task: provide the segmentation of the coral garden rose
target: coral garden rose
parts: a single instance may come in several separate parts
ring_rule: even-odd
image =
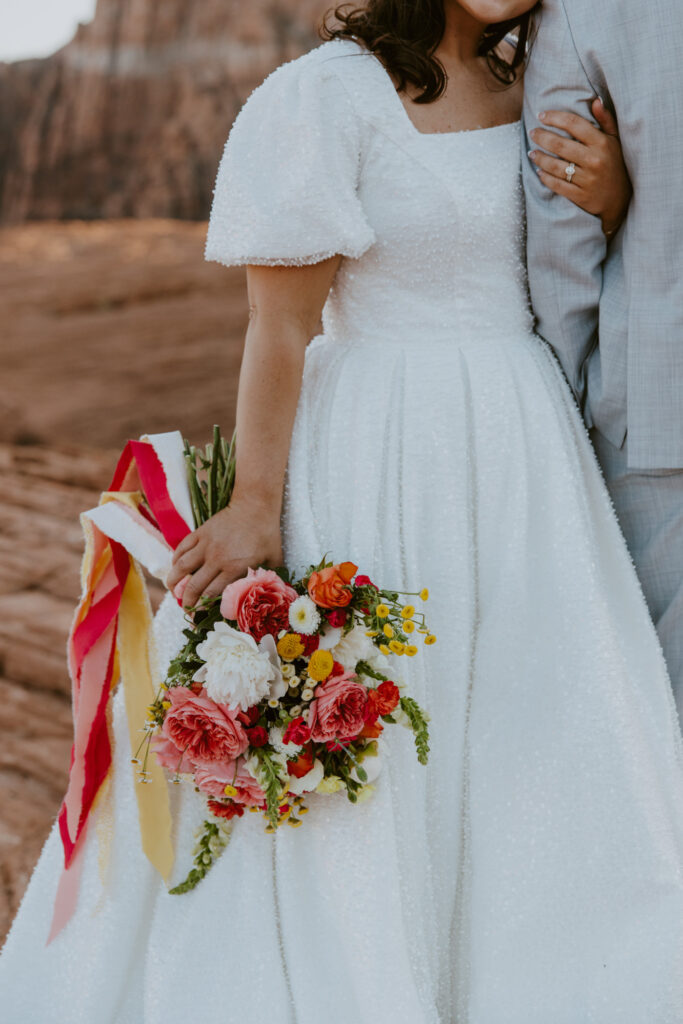
[[[248,747],[248,737],[236,713],[225,705],[219,705],[203,694],[197,695],[185,687],[174,687],[167,692],[172,706],[167,712],[162,729],[162,735],[169,740],[193,762],[218,761],[233,761]]]
[[[193,764],[183,751],[176,746],[171,740],[164,736],[155,736],[152,741],[152,748],[158,762],[169,771],[173,773],[190,774],[193,770]]]
[[[220,611],[224,618],[237,622],[241,630],[252,635],[258,642],[267,634],[277,635],[280,630],[289,628],[289,608],[298,596],[295,590],[281,579],[274,571],[260,568],[256,570],[249,568],[247,576],[228,585],[223,592]]]
[[[358,735],[365,723],[365,713],[367,702],[367,691],[352,672],[345,672],[330,677],[315,689],[316,698],[311,702],[308,723],[312,739],[317,742],[325,742],[339,738],[352,738]]]
[[[358,567],[350,562],[345,562],[321,570],[312,574],[308,582],[308,592],[312,600],[321,607],[328,609],[335,609],[344,608],[350,604],[353,595],[350,584]]]
[[[201,791],[215,797],[222,797],[229,795],[231,799],[240,804],[247,806],[260,806],[265,800],[265,795],[261,787],[248,770],[243,758],[236,761],[219,763],[204,762],[196,765],[195,774],[195,782]],[[230,793],[226,794],[226,787],[232,787]]]

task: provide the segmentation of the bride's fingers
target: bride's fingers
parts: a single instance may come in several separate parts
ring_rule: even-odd
[[[566,172],[569,165],[566,161],[561,161],[540,151],[531,151],[528,156],[537,167],[556,178],[566,182],[567,181]],[[575,165],[576,169],[571,182],[576,186],[580,188],[582,183],[582,173],[581,168]]]
[[[177,546],[174,551],[173,560],[175,562],[194,547],[195,547],[199,540],[198,531],[195,530],[184,538]]]
[[[182,601],[185,608],[192,608],[199,604],[200,599],[205,593],[213,581],[219,574],[219,570],[214,566],[205,564],[197,572],[193,573],[184,590]]]
[[[585,165],[588,152],[587,146],[572,139],[566,138],[553,132],[542,129],[535,129],[530,132],[530,136],[536,145],[557,158],[563,160],[567,163],[574,163],[578,166]]]
[[[167,579],[167,584],[171,590],[187,575],[194,573],[204,564],[204,546],[197,544],[179,558],[173,562],[172,567]]]
[[[539,114],[539,119],[545,128],[552,127],[560,130],[579,142],[587,146],[594,144],[596,140],[602,133],[592,122],[578,115],[565,111],[547,111]]]
[[[583,208],[582,204],[585,200],[585,195],[575,184],[571,184],[565,179],[556,177],[539,168],[539,178],[546,187],[556,194],[561,195],[571,200],[574,204]]]
[[[211,599],[217,597],[222,594],[223,591],[233,580],[228,573],[219,573],[205,588],[201,596],[202,598]]]

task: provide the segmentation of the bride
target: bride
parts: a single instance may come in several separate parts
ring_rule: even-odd
[[[432,710],[432,759],[427,769],[415,764],[409,735],[393,737],[373,800],[360,807],[314,797],[305,828],[264,835],[259,816],[244,816],[218,865],[191,894],[170,896],[140,851],[124,708],[116,696],[114,789],[88,840],[79,907],[63,934],[44,948],[61,859],[56,831],[46,844],[0,962],[2,1018],[15,1024],[178,1024],[201,1020],[228,1024],[645,1024],[679,1024],[683,1018],[683,780],[680,736],[662,654],[577,410],[553,357],[533,332],[525,278],[520,160],[521,69],[532,16],[530,0],[369,0],[316,50],[276,71],[250,98],[234,127],[220,167],[207,244],[208,259],[247,265],[251,313],[239,392],[237,485],[232,504],[178,547],[170,587],[189,576],[184,599],[188,606],[262,562],[302,568],[322,556],[353,560],[388,586],[431,590],[430,619],[441,639],[423,665],[404,668],[415,697]],[[600,156],[601,175],[583,174],[586,206],[611,232],[627,194],[618,146],[587,123],[580,131],[588,168]],[[158,623],[158,643],[168,659],[178,645],[178,621]],[[184,827],[179,832],[179,872],[188,864]],[[179,817],[192,815],[193,792],[182,795]]]

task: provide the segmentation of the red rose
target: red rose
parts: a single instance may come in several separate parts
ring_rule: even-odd
[[[399,704],[400,698],[400,692],[397,686],[391,681],[384,681],[377,686],[376,691],[378,698],[378,709],[379,715],[391,714]]]
[[[350,583],[358,567],[349,561],[340,564],[328,567],[312,574],[308,582],[308,593],[312,600],[320,607],[327,609],[334,609],[345,608],[351,601],[353,595]]]
[[[242,631],[251,634],[258,643],[267,633],[276,636],[281,629],[289,629],[289,607],[298,596],[295,590],[281,579],[274,571],[260,568],[256,570],[249,569],[247,576],[228,585],[223,592],[220,610],[225,619],[236,621]]]
[[[312,739],[317,742],[324,742],[357,735],[363,727],[367,698],[366,688],[358,682],[354,672],[344,672],[331,676],[316,688],[316,696],[310,706],[309,725]]]
[[[186,687],[175,687],[170,689],[168,695],[172,705],[166,715],[161,733],[194,762],[203,761],[232,761],[244,751],[248,744],[246,732],[235,711],[222,704],[218,704],[203,695],[195,695]]]
[[[269,739],[268,731],[263,726],[255,726],[247,730],[247,735],[251,746],[255,748],[261,747],[267,744]]]
[[[303,645],[304,649],[303,655],[306,657],[310,657],[319,647],[320,637],[318,634],[307,635],[303,634],[298,634],[300,640]]]
[[[313,769],[315,757],[313,753],[312,744],[303,749],[297,759],[288,761],[287,765],[289,774],[297,778],[301,778],[309,773]]]
[[[310,731],[304,719],[300,716],[292,720],[284,733],[282,741],[284,744],[291,743],[302,745],[310,740]]]
[[[373,587],[375,590],[379,591],[379,588],[371,580],[367,575],[357,575],[355,579],[354,583],[356,587],[367,586]]]
[[[365,713],[365,724],[374,724],[377,720],[379,716],[379,697],[375,689],[370,689],[367,694],[367,701]]]
[[[326,617],[331,626],[339,629],[345,625],[347,617],[347,611],[344,609],[337,609],[329,611],[326,615]]]
[[[230,820],[236,816],[241,817],[244,813],[244,807],[238,804],[232,802],[228,803],[223,803],[213,800],[209,800],[208,803],[209,810],[216,816]]]

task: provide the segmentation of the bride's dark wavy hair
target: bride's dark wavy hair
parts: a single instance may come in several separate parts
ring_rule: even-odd
[[[353,39],[361,42],[380,59],[395,80],[400,91],[404,91],[409,84],[420,90],[414,101],[427,104],[439,98],[445,90],[447,78],[444,68],[434,54],[444,35],[446,24],[444,0],[368,0],[363,7],[344,3],[326,15],[321,32],[322,39]],[[516,18],[490,25],[483,34],[480,46],[480,56],[485,57],[494,76],[505,85],[513,84],[526,61],[527,52],[532,38],[534,13],[540,6],[540,1],[530,12]],[[512,60],[506,60],[499,50],[499,44],[515,29],[518,39]]]

